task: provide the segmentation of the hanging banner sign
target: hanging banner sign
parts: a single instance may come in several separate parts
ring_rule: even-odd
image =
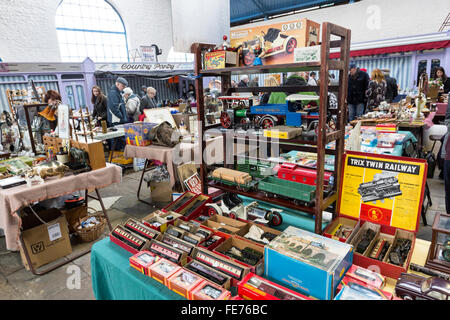
[[[133,72],[140,71],[165,71],[169,72],[174,71],[193,71],[193,63],[170,63],[165,63],[116,63],[96,64],[96,71],[110,72],[125,71]]]
[[[380,155],[374,156],[356,152],[348,152],[345,156],[342,178],[339,203],[339,210],[340,214],[376,223],[412,231],[416,230],[418,218],[422,204],[427,172],[427,160]]]

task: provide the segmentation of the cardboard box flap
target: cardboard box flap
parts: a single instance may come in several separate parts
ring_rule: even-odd
[[[348,151],[344,156],[342,167],[342,177],[339,192],[338,211],[339,215],[371,222],[417,233],[427,177],[427,160],[383,155],[375,155]]]

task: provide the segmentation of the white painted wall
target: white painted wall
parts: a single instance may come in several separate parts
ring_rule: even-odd
[[[185,52],[190,52],[190,48],[193,42],[220,44],[223,42],[223,35],[229,35],[230,31],[230,4],[229,0],[172,0],[173,39],[174,47],[174,51]]]
[[[447,15],[450,11],[450,0],[364,0],[359,2],[300,13],[266,21],[249,24],[232,28],[232,30],[246,27],[278,22],[289,21],[304,18],[310,19],[319,23],[326,22],[330,22],[351,29],[352,33],[352,43],[371,41],[383,39],[400,37],[438,32]]]
[[[60,0],[46,0],[42,1],[30,0],[0,0],[0,57],[6,62],[57,62],[61,61],[60,57],[54,17]],[[119,12],[124,22],[127,34],[129,49],[138,49],[140,45],[157,44],[162,50],[162,55],[157,58],[164,62],[172,46],[171,0],[109,0],[110,4]]]

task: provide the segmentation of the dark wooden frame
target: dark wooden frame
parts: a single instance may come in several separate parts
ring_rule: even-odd
[[[32,131],[30,115],[29,114],[28,109],[33,107],[37,108],[38,111],[39,109],[39,107],[46,107],[49,105],[47,104],[28,104],[30,105],[24,104],[26,105],[23,105],[24,110],[27,124],[28,132],[28,133],[30,137],[30,141],[33,153],[36,155],[36,149]]]
[[[425,267],[436,270],[441,272],[448,273],[450,272],[450,262],[442,261],[437,259],[437,256],[439,247],[437,242],[437,238],[439,233],[450,235],[450,230],[447,230],[438,228],[438,224],[441,217],[450,218],[450,215],[442,213],[436,213],[434,221],[432,227],[432,239],[426,261]]]
[[[207,145],[203,135],[206,129],[217,127],[221,124],[205,127],[203,81],[202,76],[220,76],[222,80],[222,95],[230,95],[234,92],[266,92],[287,91],[291,92],[308,91],[320,89],[319,126],[317,141],[287,140],[278,141],[280,148],[303,151],[317,152],[317,190],[324,190],[324,172],[325,154],[335,154],[334,174],[335,180],[332,192],[325,199],[322,192],[316,192],[315,207],[309,207],[298,205],[290,200],[265,197],[262,192],[254,191],[247,192],[212,182],[207,182],[207,168],[203,158],[200,167],[200,178],[202,182],[202,191],[207,194],[208,185],[225,191],[229,191],[271,203],[308,213],[315,216],[315,233],[322,234],[322,212],[338,200],[338,194],[337,190],[341,182],[341,172],[344,147],[345,126],[347,114],[346,105],[351,31],[326,21],[322,26],[321,62],[253,66],[206,70],[202,70],[202,51],[216,46],[211,44],[194,43],[190,48],[195,57],[194,71],[197,77],[196,82],[196,88],[198,120],[201,124],[199,128],[199,138],[203,151]],[[328,79],[329,70],[339,70],[339,86],[329,86],[327,81],[322,81],[319,87],[290,87],[282,86],[268,89],[264,87],[254,88],[231,88],[231,74],[252,74],[306,71],[319,70],[321,79]],[[338,91],[338,103],[336,132],[326,133],[327,103],[329,91]],[[340,56],[339,60],[329,60],[330,48],[340,48]],[[336,150],[325,149],[326,144],[336,140]],[[239,137],[238,139],[248,142],[253,139]],[[331,40],[331,36],[338,36],[339,40]],[[224,148],[224,158],[227,152]],[[336,211],[332,216],[336,218]],[[272,143],[269,138],[267,143]]]

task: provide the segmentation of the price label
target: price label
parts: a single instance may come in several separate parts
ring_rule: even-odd
[[[47,227],[48,229],[49,237],[50,241],[53,241],[58,239],[62,237],[60,226],[60,224],[58,223]]]

